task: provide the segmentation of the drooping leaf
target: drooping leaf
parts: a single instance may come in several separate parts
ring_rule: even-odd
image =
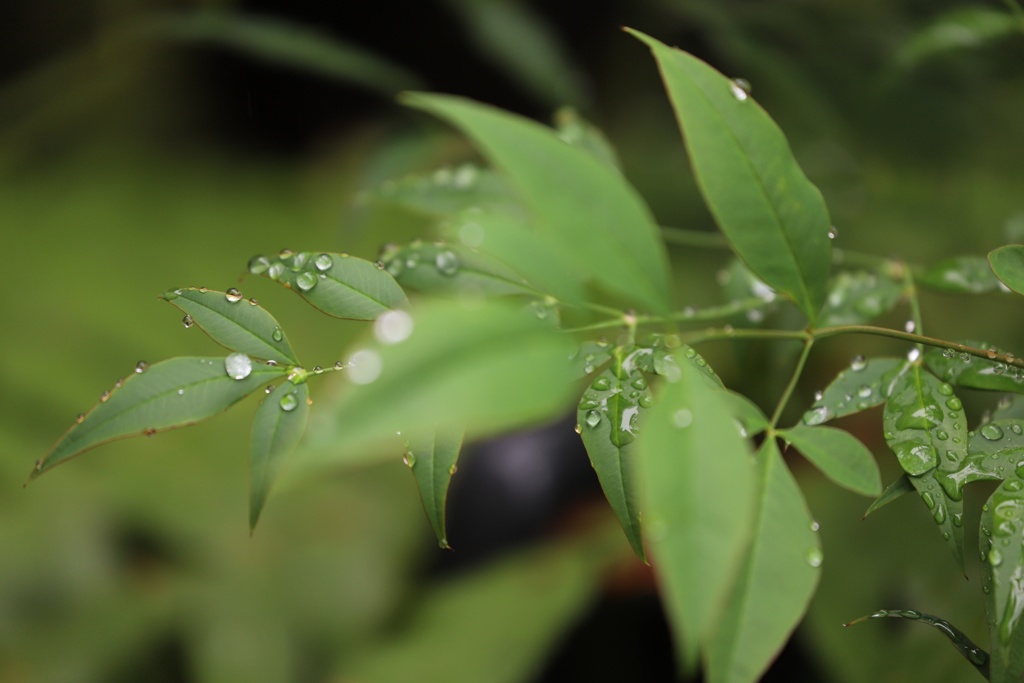
[[[871,321],[890,311],[899,301],[902,295],[902,286],[890,279],[868,271],[845,271],[837,274],[830,284],[819,323],[823,327],[829,326],[863,324]]]
[[[250,530],[254,530],[282,463],[294,450],[304,433],[310,412],[308,385],[304,382],[296,384],[284,380],[265,397],[255,413],[250,436],[250,503],[249,518]]]
[[[925,354],[924,360],[929,369],[944,381],[956,386],[993,391],[1001,391],[1015,393],[1024,393],[1024,368],[1004,362],[1001,358],[1007,354],[1000,349],[985,342],[968,341],[968,345],[985,350],[991,354],[993,359],[980,358],[963,353],[957,353],[949,349],[933,349]]]
[[[987,652],[975,644],[961,631],[947,621],[932,615],[913,610],[880,610],[870,615],[855,619],[845,624],[845,628],[872,618],[899,618],[919,622],[933,627],[945,636],[965,659],[969,662],[988,680],[990,672],[990,658]]]
[[[708,680],[712,683],[747,683],[758,679],[786,642],[803,615],[818,583],[823,558],[815,524],[801,492],[779,452],[774,439],[767,439],[757,455],[757,475],[754,530],[748,553],[737,582],[732,591],[721,622],[707,648]]]
[[[917,362],[908,362],[905,372],[899,375],[885,405],[883,423],[886,440],[938,525],[958,564],[963,566],[962,491],[955,484],[954,474],[961,471],[967,456],[967,429],[962,403],[954,394],[952,388],[928,372]]]
[[[345,364],[349,383],[320,421],[316,421],[307,441],[316,456],[335,463],[381,456],[378,452],[353,448],[358,442],[390,440],[398,430],[408,433],[441,427],[466,425],[471,435],[491,434],[546,419],[571,405],[573,373],[567,361],[574,349],[573,341],[528,313],[495,300],[455,301],[429,301],[410,315],[394,311],[396,325],[374,326],[377,335],[389,328],[403,332],[359,342]]]
[[[991,251],[988,255],[988,261],[994,274],[1006,287],[1019,294],[1024,294],[1024,245],[1007,245]]]
[[[979,543],[983,561],[983,581],[992,652],[992,681],[1008,682],[1021,680],[1024,675],[1024,626],[1020,623],[1024,611],[1024,476],[1024,468],[1012,467],[1006,474],[1006,478],[990,497],[982,512]]]
[[[875,511],[896,500],[908,493],[916,491],[908,475],[905,473],[888,485],[878,498],[871,504],[864,514],[864,519]]]
[[[555,126],[558,136],[568,144],[590,151],[594,156],[610,168],[619,170],[620,166],[617,153],[602,131],[586,120],[574,109],[570,107],[564,107],[555,112]]]
[[[699,650],[712,639],[714,626],[721,620],[751,537],[755,500],[754,468],[746,441],[740,435],[716,388],[709,386],[699,370],[681,358],[676,362],[681,371],[675,381],[667,381],[644,423],[635,448],[640,465],[644,534],[649,542],[648,553],[659,581],[681,662],[690,669],[696,664]]]
[[[877,464],[872,454],[861,441],[846,431],[825,426],[811,427],[804,425],[799,425],[780,432],[781,437],[794,446],[810,461],[835,483],[857,493],[868,496],[878,496],[882,491],[880,475]]]
[[[630,32],[650,47],[658,63],[678,121],[702,195],[737,255],[769,286],[791,298],[813,324],[825,300],[830,263],[829,214],[820,192],[806,177],[793,157],[782,131],[741,87],[690,54],[671,48],[637,31]]]
[[[257,256],[249,260],[249,273],[265,276],[296,292],[312,305],[328,315],[341,318],[359,320],[373,320],[385,311],[406,308],[408,303],[405,293],[389,273],[369,262],[343,253],[316,253],[283,251],[273,257]]]
[[[646,561],[641,535],[639,493],[636,478],[636,456],[633,451],[633,444],[647,409],[651,406],[652,400],[646,379],[636,366],[628,361],[635,352],[626,347],[618,347],[612,352],[612,365],[596,377],[582,397],[578,405],[577,420],[583,442],[606,497],[617,517],[635,553]]]
[[[147,366],[140,364],[133,373],[103,394],[99,403],[77,420],[45,457],[38,461],[32,474],[33,478],[72,457],[95,446],[125,437],[147,435],[194,423],[219,413],[261,386],[286,372],[285,368],[254,363],[238,353],[227,357],[178,357]],[[248,362],[248,372],[240,379],[235,379],[226,372],[226,360],[236,364],[231,367],[235,376],[243,373]]]
[[[404,99],[409,105],[427,111],[452,123],[469,135],[492,164],[508,177],[530,211],[537,230],[558,246],[558,252],[572,258],[581,279],[591,279],[607,291],[651,310],[662,312],[669,309],[670,281],[667,256],[651,213],[634,189],[625,182],[621,175],[595,159],[590,152],[565,144],[551,129],[493,108],[461,98],[442,95],[410,94]]]
[[[959,8],[942,14],[905,42],[897,55],[897,60],[903,68],[913,68],[930,59],[953,50],[974,49],[1006,36],[1022,32],[1020,19],[1011,13],[981,6]]]
[[[412,433],[406,444],[405,462],[414,475],[425,511],[441,548],[449,548],[446,530],[446,503],[450,482],[456,471],[456,465],[462,446],[464,428],[438,428]]]
[[[193,322],[216,342],[230,350],[242,352],[254,357],[296,365],[298,361],[283,331],[275,318],[252,299],[246,301],[236,290],[225,293],[201,288],[183,288],[167,291],[162,298],[178,308],[191,318]]]
[[[859,357],[853,359],[850,367],[842,372],[826,388],[803,416],[803,423],[809,426],[819,425],[830,420],[859,412],[882,404],[891,390],[891,384],[905,364],[905,360],[897,358],[878,358],[866,359]]]
[[[386,251],[382,256],[385,271],[392,275],[400,285],[413,290],[432,293],[456,293],[478,295],[538,294],[522,277],[493,257],[456,244],[428,244],[419,241]]]
[[[360,200],[397,206],[409,211],[436,218],[446,218],[457,214],[470,206],[484,209],[497,208],[522,212],[514,193],[506,180],[493,170],[466,163],[453,168],[443,167],[428,174],[417,174],[385,182],[378,187],[363,193]]]
[[[1000,284],[985,258],[978,256],[960,256],[944,260],[929,267],[922,273],[915,277],[915,282],[938,290],[959,293],[976,294],[1000,290]]]

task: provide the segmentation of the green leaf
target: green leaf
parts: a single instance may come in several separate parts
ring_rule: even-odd
[[[249,260],[249,273],[265,276],[296,292],[312,305],[328,315],[340,318],[359,320],[373,320],[385,311],[409,307],[406,295],[389,273],[372,263],[343,253],[327,253],[293,252],[285,250],[273,257],[257,256]]]
[[[416,174],[395,180],[388,180],[380,186],[363,194],[360,200],[397,206],[409,211],[436,218],[446,218],[460,213],[468,206],[484,209],[497,208],[520,211],[514,192],[506,180],[494,171],[467,163],[454,168],[442,167],[429,174]]]
[[[747,683],[758,679],[781,649],[802,617],[819,581],[822,553],[815,524],[800,490],[780,454],[774,439],[767,439],[757,455],[757,485],[753,537],[739,578],[732,590],[724,615],[707,648],[707,669],[709,683]]]
[[[741,436],[752,436],[766,430],[769,425],[769,420],[755,403],[745,396],[734,391],[724,390],[720,395],[724,402],[727,409],[739,424]]]
[[[698,650],[712,638],[716,624],[720,621],[751,536],[755,503],[754,468],[746,441],[739,434],[718,389],[710,387],[699,370],[683,359],[677,361],[680,371],[675,383],[669,380],[651,410],[636,443],[636,454],[641,464],[642,509],[649,554],[659,583],[681,661],[690,670],[696,665]]]
[[[456,293],[482,295],[538,294],[522,277],[493,257],[456,244],[427,244],[417,241],[407,245],[386,251],[382,256],[385,271],[392,275],[401,286],[413,290],[432,293]]]
[[[586,341],[581,344],[576,352],[569,360],[576,378],[582,378],[591,374],[610,360],[612,351],[616,348],[610,342],[594,341]]]
[[[1005,480],[993,493],[983,508],[981,519],[980,549],[983,559],[983,583],[992,651],[992,681],[1019,681],[1024,675],[1024,629],[1020,620],[1024,612],[1024,476],[1024,467],[1017,467],[1008,472]]]
[[[966,344],[982,349],[991,354],[993,360],[975,357],[965,353],[956,353],[949,349],[933,349],[925,354],[924,360],[929,369],[944,381],[956,386],[985,390],[1024,393],[1024,369],[1004,362],[997,357],[1008,355],[1000,349],[985,342],[970,341]]]
[[[825,426],[813,427],[799,425],[780,432],[781,437],[795,447],[831,480],[838,485],[865,496],[878,496],[882,491],[880,474],[874,457],[869,449],[855,437],[846,431]]]
[[[611,367],[599,374],[584,393],[578,405],[577,422],[583,442],[606,497],[617,517],[634,551],[641,559],[646,560],[642,541],[633,444],[652,400],[646,379],[630,360],[637,352],[627,347],[618,347],[613,351]]]
[[[446,531],[446,501],[450,482],[456,471],[456,465],[462,446],[464,428],[437,428],[414,433],[406,443],[405,462],[414,475],[425,511],[441,548],[449,548]]]
[[[572,258],[579,275],[594,281],[607,291],[640,306],[659,312],[669,310],[670,279],[667,256],[652,215],[636,191],[624,181],[620,174],[599,162],[588,151],[563,143],[552,130],[530,121],[466,99],[444,95],[410,94],[405,99],[406,103],[445,119],[469,135],[492,164],[508,177],[532,213],[536,229],[558,246],[559,252]]]
[[[908,493],[915,491],[914,487],[910,480],[909,476],[904,473],[890,484],[886,488],[882,493],[869,507],[864,514],[864,519],[873,512],[898,499]]]
[[[227,293],[199,288],[183,288],[167,291],[162,298],[181,310],[217,343],[231,350],[242,352],[254,357],[294,365],[299,363],[287,339],[275,318],[252,299],[245,301],[235,289]]]
[[[792,299],[813,324],[825,300],[830,262],[829,215],[820,192],[806,177],[793,157],[783,133],[766,113],[738,85],[693,56],[667,46],[637,31],[630,32],[650,47],[657,60],[683,135],[700,190],[716,221],[737,254],[763,282]]]
[[[932,615],[913,610],[880,610],[870,615],[853,620],[843,625],[847,627],[871,618],[898,618],[915,621],[931,626],[943,634],[966,659],[987,679],[989,678],[989,654],[984,650],[976,645],[961,631],[947,621]]]
[[[558,136],[568,144],[590,151],[594,156],[608,167],[617,170],[621,169],[616,151],[601,130],[586,120],[574,109],[570,107],[563,107],[555,113],[555,125]]]
[[[147,366],[140,364],[134,373],[117,383],[113,389],[103,394],[99,403],[80,417],[55,445],[47,455],[38,461],[32,474],[33,478],[70,458],[98,445],[125,437],[148,435],[197,422],[222,411],[271,380],[284,375],[285,368],[253,363],[248,375],[238,381],[227,374],[224,357],[178,357]]]
[[[1019,294],[1024,294],[1024,245],[1007,245],[991,251],[988,255],[988,261],[994,274],[1006,287]]]
[[[250,530],[254,530],[282,462],[294,451],[305,430],[310,412],[308,385],[304,382],[295,384],[286,380],[269,392],[255,412],[250,438],[250,507],[249,518]]]
[[[358,343],[346,363],[349,382],[306,440],[323,457],[334,463],[376,456],[371,450],[353,448],[360,442],[390,440],[398,429],[408,433],[440,427],[467,425],[471,435],[489,434],[542,421],[571,405],[573,373],[567,360],[574,350],[572,341],[529,313],[506,306],[497,300],[439,301],[426,302],[410,316],[398,310],[374,326],[377,333],[390,329],[410,334],[406,339],[393,335]]]
[[[1000,290],[1000,283],[984,257],[976,256],[961,256],[944,260],[929,267],[921,274],[915,277],[915,283],[946,292],[976,294]]]
[[[886,440],[938,525],[958,564],[963,565],[962,492],[956,485],[953,475],[961,470],[967,457],[967,428],[962,405],[950,386],[929,373],[917,362],[908,362],[904,371],[898,376],[885,406],[883,421]]]
[[[840,272],[831,282],[819,322],[819,327],[861,324],[869,322],[889,312],[899,301],[902,295],[902,286],[890,279],[868,271]]]
[[[809,426],[815,426],[834,419],[856,413],[882,404],[891,391],[892,382],[905,365],[905,360],[897,358],[879,358],[867,359],[860,356],[853,359],[850,367],[842,372],[826,388],[803,416],[803,423]]]
[[[959,8],[942,14],[904,43],[896,58],[903,68],[911,68],[944,53],[961,49],[975,49],[993,41],[1022,31],[1021,20],[1012,13],[979,6]]]

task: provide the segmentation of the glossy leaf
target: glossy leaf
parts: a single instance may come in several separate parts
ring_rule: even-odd
[[[466,424],[472,435],[489,434],[541,421],[571,405],[573,375],[567,360],[575,350],[572,341],[527,313],[493,300],[463,302],[442,300],[425,303],[401,326],[412,331],[404,341],[362,340],[345,362],[349,383],[310,433],[308,441],[321,457],[338,462],[374,456],[368,449],[353,447],[362,442],[392,439],[398,429],[405,433]]]
[[[781,649],[802,617],[818,582],[823,558],[815,524],[800,490],[783,460],[773,439],[767,439],[756,457],[757,462],[754,529],[747,556],[737,582],[731,591],[722,620],[707,648],[707,669],[709,683],[747,683],[758,679]]]
[[[1007,245],[991,251],[988,255],[988,260],[994,274],[1006,287],[1019,294],[1024,294],[1024,245]]]
[[[909,362],[904,373],[899,375],[885,406],[883,423],[886,440],[938,525],[958,564],[963,564],[962,495],[951,475],[961,470],[967,455],[967,430],[963,407],[950,386],[927,372],[919,363]]]
[[[585,119],[574,109],[570,107],[563,107],[556,112],[554,122],[558,136],[566,143],[589,151],[599,160],[610,168],[620,170],[620,164],[615,150],[602,131]]]
[[[250,531],[255,528],[270,491],[283,462],[296,448],[306,428],[310,411],[308,385],[304,382],[296,384],[286,380],[273,389],[263,400],[255,413],[250,436],[250,504],[249,517]]]
[[[417,483],[424,509],[441,548],[449,548],[446,530],[446,503],[450,482],[457,469],[457,462],[462,446],[464,429],[459,427],[430,429],[414,433],[406,443],[405,463],[411,469]]]
[[[899,301],[902,295],[902,286],[888,278],[879,275],[873,272],[861,271],[848,272],[844,271],[836,275],[830,284],[819,323],[822,327],[831,326],[861,324],[869,322],[889,312]]]
[[[976,256],[961,256],[944,260],[929,267],[914,279],[917,284],[948,292],[976,294],[1000,290],[1000,283],[984,257]]]
[[[882,491],[880,474],[874,456],[861,441],[846,431],[825,426],[813,427],[799,425],[790,429],[780,431],[780,435],[835,483],[857,493],[868,496],[878,496]]]
[[[905,360],[897,358],[878,358],[866,359],[857,356],[848,369],[843,371],[826,388],[803,416],[803,423],[809,426],[818,425],[836,418],[847,416],[882,404],[891,390],[891,383],[905,365]]]
[[[272,257],[257,256],[249,261],[249,273],[267,276],[296,292],[312,305],[328,315],[345,319],[372,320],[388,310],[405,308],[409,305],[406,295],[390,274],[370,262],[342,253],[291,252],[286,250]]]
[[[678,121],[702,195],[737,255],[769,286],[790,297],[813,323],[817,318],[825,299],[830,262],[829,215],[820,192],[805,176],[793,156],[783,134],[771,118],[738,85],[693,56],[667,46],[637,31],[630,32],[649,46],[656,57]]]
[[[695,667],[699,650],[711,639],[725,609],[751,537],[756,495],[755,470],[746,441],[740,436],[718,390],[707,383],[699,369],[680,359],[678,379],[666,385],[652,408],[635,445],[641,468],[642,509],[649,554],[662,590],[663,601],[675,634],[676,647],[685,668]]]
[[[249,374],[238,381],[227,374],[224,357],[179,357],[156,363],[130,375],[101,397],[101,401],[66,432],[47,455],[38,461],[31,477],[37,476],[68,459],[98,445],[121,438],[146,435],[194,423],[219,413],[263,385],[286,372],[285,368],[253,363]]]
[[[518,206],[518,200],[508,182],[493,170],[466,163],[453,168],[443,167],[427,174],[416,174],[385,182],[380,186],[362,194],[360,200],[397,206],[409,211],[436,218],[445,218],[456,215],[468,206],[484,208],[499,207],[514,211]]]
[[[905,473],[888,485],[878,498],[871,504],[864,514],[864,519],[873,512],[898,499],[904,495],[916,491],[910,479]]]
[[[1005,354],[1002,350],[985,342],[972,342],[967,344],[992,352],[993,360],[975,357],[964,353],[956,353],[949,349],[933,349],[925,354],[924,360],[929,369],[944,381],[956,386],[995,391],[1002,391],[1016,393],[1024,393],[1024,369],[1002,361],[997,356]]]
[[[572,258],[579,274],[594,281],[607,291],[651,310],[662,312],[669,309],[670,282],[667,256],[652,215],[638,194],[618,173],[599,162],[588,151],[565,144],[554,131],[522,118],[466,99],[442,95],[412,94],[405,97],[406,103],[445,119],[468,134],[492,164],[508,177],[531,212],[537,229],[558,245],[559,252]]]
[[[274,317],[260,306],[244,299],[236,291],[227,293],[199,288],[184,288],[166,291],[163,298],[191,317],[192,321],[216,342],[230,350],[242,352],[254,357],[293,365],[297,365],[298,361],[284,333]]]
[[[640,510],[635,469],[635,456],[632,445],[652,400],[646,379],[634,364],[625,363],[631,356],[628,348],[619,347],[614,350],[611,366],[596,377],[583,395],[578,406],[577,421],[583,442],[606,497],[617,517],[634,551],[642,559],[646,560],[641,537]]]
[[[1009,470],[1003,483],[993,492],[982,512],[979,540],[983,564],[983,577],[992,651],[992,681],[1019,681],[1024,675],[1024,625],[1020,624],[1024,611],[1024,476],[1024,467]]]
[[[453,244],[429,244],[418,242],[388,250],[381,256],[385,271],[392,275],[401,286],[412,290],[433,293],[456,293],[479,295],[537,294],[523,278],[496,259],[469,248]]]

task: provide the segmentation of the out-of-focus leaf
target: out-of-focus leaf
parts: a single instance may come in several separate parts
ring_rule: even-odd
[[[720,395],[730,413],[739,424],[741,436],[752,436],[765,430],[769,425],[769,420],[755,403],[742,394],[725,389]]]
[[[1019,294],[1024,294],[1024,245],[1007,245],[991,251],[988,255],[988,261],[994,274],[1006,287]]]
[[[1024,611],[1024,476],[1024,467],[1014,467],[1007,472],[1005,480],[993,493],[983,508],[981,519],[980,549],[983,559],[983,583],[989,624],[992,653],[992,681],[1004,682],[1019,681],[1024,675],[1024,630],[1020,621]]]
[[[696,666],[699,649],[710,641],[725,609],[751,537],[756,494],[753,464],[746,441],[739,434],[718,389],[708,385],[700,370],[684,360],[677,360],[680,371],[675,382],[668,380],[644,424],[634,449],[640,461],[644,535],[650,543],[648,549],[663,595],[680,659],[687,668]]]
[[[904,495],[916,490],[910,480],[909,476],[904,473],[890,484],[886,488],[881,494],[869,507],[864,514],[864,519],[873,512],[898,499]]]
[[[953,50],[975,48],[1012,34],[1024,32],[1020,19],[1011,13],[980,6],[959,8],[941,15],[906,42],[897,55],[897,61],[904,68],[912,68],[936,56]]]
[[[119,438],[147,435],[173,428],[192,424],[222,411],[263,385],[286,372],[285,368],[253,363],[242,354],[233,354],[227,357],[178,357],[147,366],[140,364],[133,373],[103,394],[99,403],[77,420],[47,455],[38,461],[32,474],[33,478],[62,462],[93,447]],[[226,360],[236,363],[232,369],[235,376],[246,372],[240,380],[230,376],[226,369]]]
[[[966,659],[988,680],[990,672],[990,658],[987,652],[973,643],[966,635],[947,621],[932,615],[913,610],[880,610],[870,615],[853,620],[843,625],[847,627],[874,618],[898,618],[915,621],[931,626],[947,637],[960,654]]]
[[[952,388],[928,372],[917,362],[909,362],[906,371],[899,375],[885,405],[883,423],[886,440],[938,525],[958,564],[963,567],[962,491],[957,488],[952,475],[960,470],[967,457],[967,429],[962,403],[954,394]]]
[[[393,439],[395,432],[414,433],[419,430],[466,425],[471,435],[491,434],[546,419],[571,405],[573,372],[567,361],[574,349],[571,340],[528,313],[493,300],[467,301],[429,301],[410,315],[393,311],[395,325],[385,318],[385,325],[374,324],[377,340],[364,340],[348,358],[346,373],[350,381],[333,405],[316,420],[307,441],[320,457],[335,463],[381,456],[364,449],[344,450],[361,442]],[[388,329],[409,335],[404,340],[400,334],[381,335]]]
[[[902,286],[890,279],[872,272],[864,271],[845,272],[838,273],[830,284],[821,316],[819,322],[820,326],[850,325],[867,323],[890,311],[898,302],[902,294]]]
[[[963,353],[957,353],[949,349],[933,349],[925,354],[924,360],[929,369],[942,380],[956,386],[978,389],[1009,392],[1019,394],[1024,393],[1024,369],[1002,361],[997,357],[1007,355],[1002,350],[988,343],[971,341],[966,344],[991,352],[993,360],[979,358]]]
[[[237,351],[259,358],[297,365],[298,361],[283,331],[274,317],[252,299],[245,301],[236,289],[227,293],[198,288],[183,288],[168,291],[163,295],[164,299],[187,314],[196,325],[210,336],[214,341],[230,350]]]
[[[976,294],[1000,290],[1000,283],[984,257],[976,256],[960,256],[941,261],[931,266],[914,278],[917,284],[948,292]]]
[[[558,246],[561,253],[572,258],[582,279],[591,279],[607,291],[651,310],[662,312],[669,309],[670,279],[667,256],[651,213],[635,190],[625,182],[621,175],[601,163],[590,152],[566,144],[551,130],[533,122],[476,102],[452,96],[411,93],[404,98],[409,105],[434,114],[457,126],[471,137],[491,163],[509,178],[531,212],[536,228]]]
[[[470,206],[484,209],[496,207],[506,210],[516,210],[518,202],[514,192],[503,177],[491,170],[467,163],[454,168],[440,168],[428,174],[418,174],[395,180],[388,180],[379,187],[364,193],[360,198],[365,201],[391,204],[416,213],[438,218],[453,216]]]
[[[373,320],[386,311],[408,307],[406,295],[390,274],[374,264],[344,253],[315,253],[284,250],[274,257],[256,256],[249,260],[249,273],[263,275],[296,292],[312,305],[328,315],[341,318],[359,320]]]
[[[583,118],[576,110],[569,107],[564,107],[555,112],[555,125],[558,136],[568,144],[588,150],[597,158],[611,168],[619,170],[620,166],[616,152],[601,130]]]
[[[860,440],[843,430],[823,426],[811,427],[804,425],[798,425],[793,428],[781,431],[780,436],[792,445],[835,483],[857,493],[868,496],[878,496],[882,491],[880,475],[877,464],[872,454]]]
[[[384,269],[402,286],[413,290],[432,293],[448,293],[478,295],[538,294],[523,278],[493,257],[456,244],[429,244],[417,241],[407,245],[389,250],[381,256]]]
[[[305,430],[310,411],[308,385],[304,382],[296,384],[285,380],[266,396],[255,413],[250,438],[250,506],[249,517],[250,531],[255,528],[274,481],[280,469],[282,461],[292,453],[299,442]]]
[[[310,27],[294,24],[280,18],[255,17],[219,10],[203,12],[157,14],[136,27],[143,36],[219,44],[253,57],[355,84],[385,95],[392,95],[402,90],[422,87],[422,81],[408,70],[393,64],[370,51]]]
[[[456,471],[456,465],[462,446],[464,428],[437,428],[414,433],[406,443],[405,463],[411,470],[416,480],[425,511],[441,548],[449,548],[446,530],[446,501],[450,482]]]
[[[808,180],[794,158],[783,134],[772,120],[741,87],[690,54],[669,47],[637,31],[631,33],[647,44],[655,55],[679,123],[702,195],[736,253],[764,283],[791,298],[813,324],[824,302],[831,259],[828,210],[818,189]]]
[[[783,646],[803,615],[818,582],[823,558],[815,524],[801,492],[781,456],[774,439],[767,439],[757,455],[757,485],[754,528],[747,556],[738,580],[731,592],[721,623],[715,631],[707,649],[708,680],[712,683],[746,683],[757,680]]]
[[[836,418],[856,413],[882,404],[891,390],[891,383],[905,365],[906,360],[897,358],[877,358],[867,359],[859,356],[853,359],[850,367],[842,372],[826,388],[803,416],[803,423],[809,426],[818,425]]]
[[[583,442],[606,497],[617,517],[634,551],[642,559],[646,560],[641,537],[639,494],[635,471],[636,456],[632,447],[645,414],[652,402],[646,379],[634,364],[626,362],[631,356],[629,348],[619,347],[613,351],[611,366],[596,377],[583,395],[578,406],[577,421]]]
[[[775,291],[754,275],[742,260],[737,258],[731,260],[728,266],[718,274],[719,283],[722,287],[723,293],[727,302],[747,301],[753,299],[761,299],[765,304],[761,307],[748,309],[742,314],[733,316],[732,320],[735,325],[744,326],[755,325],[763,321],[767,313],[777,308],[777,296]]]
[[[1001,398],[992,413],[992,420],[1009,419],[1024,420],[1024,400],[1018,400],[1018,395],[1009,395]]]

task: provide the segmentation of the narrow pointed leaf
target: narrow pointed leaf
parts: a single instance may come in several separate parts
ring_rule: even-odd
[[[902,295],[902,286],[890,279],[868,271],[840,272],[830,284],[819,323],[821,327],[867,323],[889,312],[899,301]]]
[[[249,518],[250,530],[255,529],[264,505],[283,462],[294,450],[304,433],[309,417],[309,389],[306,383],[293,384],[289,381],[284,381],[263,399],[254,416],[250,438],[250,503]]]
[[[564,107],[556,112],[555,123],[557,134],[564,141],[571,145],[587,150],[608,167],[618,171],[621,168],[616,151],[601,130],[582,117],[574,108]]]
[[[484,208],[498,207],[505,208],[517,208],[518,201],[507,181],[495,171],[467,163],[454,168],[442,167],[428,174],[418,174],[395,180],[387,181],[379,187],[364,193],[361,200],[397,206],[409,211],[436,218],[446,218],[457,214],[469,206]]]
[[[464,428],[436,428],[418,432],[410,438],[406,445],[405,461],[412,471],[418,487],[425,512],[441,548],[449,548],[446,531],[446,501],[451,480],[455,473],[456,465],[462,446]]]
[[[755,470],[746,441],[740,436],[718,390],[707,384],[699,370],[683,360],[677,361],[680,371],[677,381],[667,383],[651,410],[635,445],[641,468],[642,509],[648,550],[661,590],[681,662],[691,670],[696,664],[700,648],[709,641],[722,616],[750,540],[755,503]]]
[[[781,437],[797,448],[802,454],[835,483],[854,492],[869,496],[878,496],[882,492],[881,479],[876,460],[870,450],[854,436],[844,430],[821,426],[813,427],[799,425],[790,429],[781,431]]]
[[[401,286],[412,290],[431,293],[458,293],[474,295],[506,295],[519,294],[538,295],[537,291],[528,285],[524,278],[493,257],[457,244],[429,244],[416,242],[396,248],[384,254],[382,260],[385,271],[392,275]]]
[[[905,473],[888,485],[882,493],[869,507],[864,514],[864,519],[875,511],[896,500],[908,493],[916,491],[910,479]]]
[[[991,360],[953,352],[947,349],[933,349],[925,354],[924,360],[929,369],[944,381],[956,386],[993,391],[1002,391],[1020,394],[1024,392],[1024,369],[997,359]],[[969,341],[968,344],[991,352],[993,356],[1005,354],[1002,350],[988,343]]]
[[[156,363],[128,377],[68,430],[47,455],[38,462],[32,476],[37,476],[60,463],[93,447],[120,438],[147,435],[173,428],[192,424],[221,412],[261,386],[286,372],[285,368],[253,363],[248,375],[238,381],[226,373],[224,357],[179,357]]]
[[[582,397],[578,406],[577,421],[583,442],[606,497],[617,517],[635,553],[646,562],[641,535],[638,484],[636,480],[636,457],[633,451],[633,444],[651,401],[646,379],[634,364],[624,364],[631,356],[628,348],[620,347],[615,349],[611,366],[596,377]]]
[[[669,307],[670,280],[667,256],[651,213],[635,190],[615,171],[602,164],[588,151],[566,144],[549,128],[488,106],[457,97],[416,93],[405,96],[406,103],[445,119],[469,135],[492,164],[508,177],[530,211],[537,230],[548,236],[565,256],[571,257],[580,275],[595,282],[608,292],[651,310],[666,311]]]
[[[856,413],[882,404],[891,390],[892,382],[904,367],[906,360],[897,358],[875,358],[867,360],[859,357],[854,359],[850,367],[842,372],[826,388],[803,416],[803,423],[809,426],[815,426],[834,419]]]
[[[716,221],[737,254],[759,278],[769,286],[790,297],[813,323],[817,318],[825,298],[830,263],[829,214],[820,192],[807,178],[792,155],[785,136],[766,112],[740,87],[696,57],[667,46],[637,31],[630,32],[650,47],[658,63],[679,124],[702,195]]]
[[[257,256],[249,261],[249,273],[263,275],[293,290],[319,310],[334,317],[359,320],[372,320],[388,310],[408,308],[408,301],[406,295],[390,274],[370,262],[342,253],[284,252],[274,256]]]
[[[1007,245],[991,251],[988,255],[988,260],[994,274],[1006,287],[1019,294],[1024,294],[1024,245]]]
[[[196,288],[183,288],[167,291],[162,297],[189,316],[195,324],[219,344],[231,350],[245,353],[253,357],[295,365],[299,363],[286,336],[274,317],[260,306],[244,299],[236,292],[228,293]]]
[[[774,439],[768,439],[758,452],[753,537],[739,578],[732,590],[722,620],[707,648],[707,668],[709,683],[747,683],[758,679],[784,645],[803,615],[819,581],[822,553],[815,524],[801,492],[779,452]]]
[[[1013,468],[1006,473],[1006,479],[992,494],[983,510],[981,520],[980,549],[983,559],[983,577],[992,651],[992,681],[1019,681],[1024,675],[1024,625],[1020,622],[1024,613],[1024,476],[1024,468]]]
[[[921,274],[915,277],[915,283],[936,289],[956,293],[976,294],[1000,290],[1000,282],[993,273],[986,259],[980,256],[961,256],[944,260],[929,267]]]

